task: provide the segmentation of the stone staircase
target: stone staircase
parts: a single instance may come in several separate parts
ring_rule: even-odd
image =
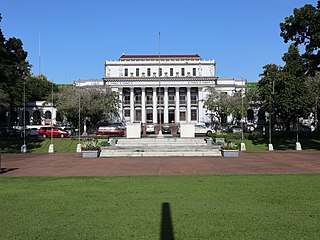
[[[150,157],[157,156],[222,156],[218,145],[207,145],[203,138],[179,138],[166,137],[162,138],[151,138],[129,139],[124,138],[122,139],[118,139],[116,146],[102,147],[100,157],[139,157],[146,156]]]

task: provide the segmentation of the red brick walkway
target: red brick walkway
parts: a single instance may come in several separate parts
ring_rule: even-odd
[[[56,153],[52,154],[44,153],[38,154],[34,153],[30,154],[2,154],[2,170],[4,170],[0,176],[111,176],[156,175],[176,175],[207,174],[267,174],[290,173],[320,173],[320,151],[275,151],[273,152],[241,152],[239,158],[207,157],[159,157],[127,158],[107,158],[83,159],[79,153]]]

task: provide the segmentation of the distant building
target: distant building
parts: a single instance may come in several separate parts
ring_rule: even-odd
[[[210,113],[206,111],[203,105],[203,100],[206,99],[208,92],[205,90],[210,86],[214,86],[216,90],[224,94],[231,94],[245,87],[248,81],[244,80],[238,80],[231,78],[220,78],[216,76],[216,62],[213,60],[202,60],[198,54],[192,55],[123,55],[116,61],[105,61],[105,72],[103,80],[83,80],[75,81],[75,86],[88,86],[97,85],[109,87],[114,91],[119,92],[121,103],[122,103],[119,112],[120,117],[127,122],[158,123],[203,122],[210,122]]]

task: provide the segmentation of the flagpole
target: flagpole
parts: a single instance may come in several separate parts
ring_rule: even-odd
[[[158,45],[159,55],[159,67],[158,71],[159,83],[159,128],[158,137],[163,137],[162,131],[161,128],[161,123],[162,119],[161,114],[161,83],[160,68],[161,70],[160,66],[161,62],[160,64],[161,59],[160,52],[160,30],[159,33]]]

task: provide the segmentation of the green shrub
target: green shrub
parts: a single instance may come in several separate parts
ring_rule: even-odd
[[[96,139],[92,139],[90,140],[86,140],[81,143],[81,149],[84,150],[100,150],[101,145]]]

